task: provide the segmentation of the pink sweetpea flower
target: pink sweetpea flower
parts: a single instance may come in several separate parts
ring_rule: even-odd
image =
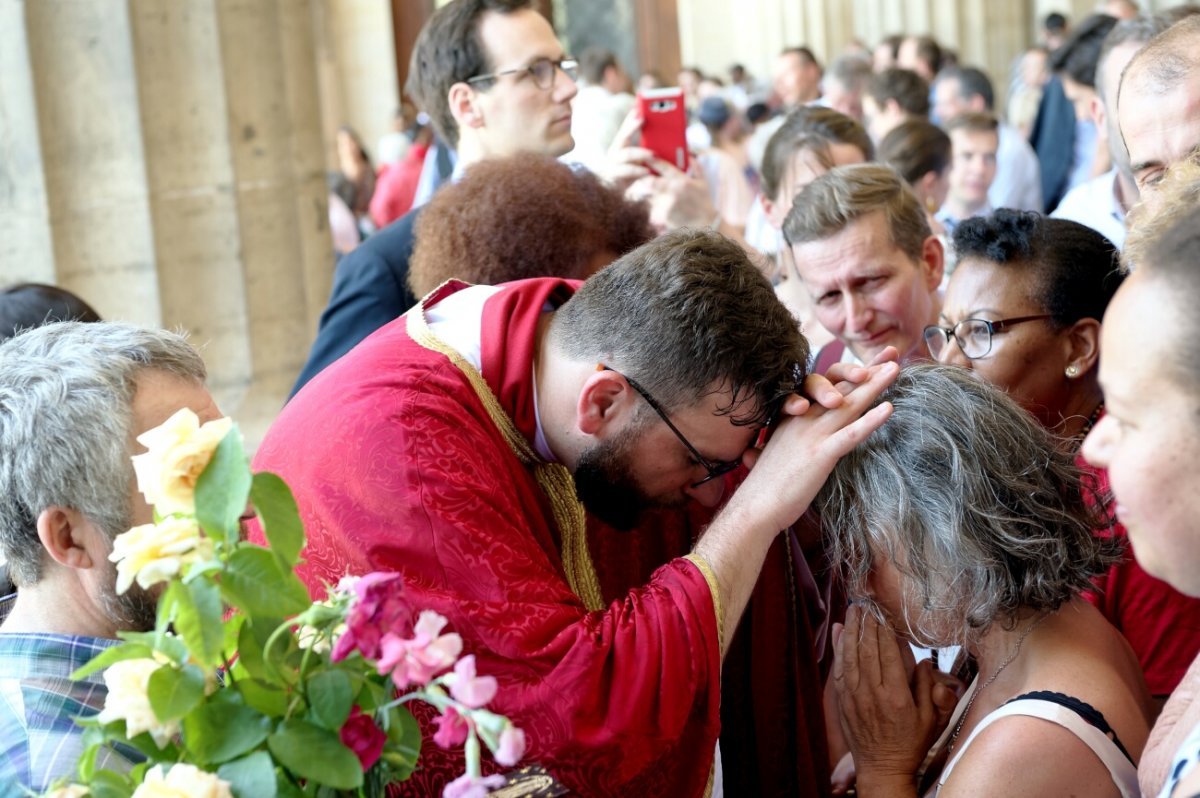
[[[505,785],[505,777],[498,775],[491,775],[473,780],[469,774],[465,774],[446,785],[442,794],[442,798],[485,798],[489,790]]]
[[[380,758],[387,739],[386,733],[379,729],[371,715],[363,713],[360,707],[356,705],[345,723],[339,732],[340,741],[353,751],[359,759],[364,772],[370,769]]]
[[[494,758],[497,763],[510,767],[514,766],[523,758],[526,746],[525,735],[523,731],[515,726],[508,724],[501,733],[497,749],[494,753]]]
[[[394,633],[385,634],[381,640],[377,668],[380,674],[390,673],[397,688],[402,690],[413,684],[425,685],[440,672],[453,665],[462,649],[462,638],[456,633],[441,635],[441,630],[448,620],[432,610],[424,610],[414,628],[414,637],[406,639]]]
[[[446,677],[446,682],[450,689],[451,694],[455,699],[469,708],[476,709],[483,707],[494,698],[498,688],[497,680],[490,676],[476,677],[475,655],[469,655],[460,659],[454,666],[454,673]]]
[[[375,572],[362,577],[353,583],[351,588],[356,597],[347,616],[346,631],[337,640],[331,653],[331,660],[335,662],[343,660],[357,649],[366,659],[379,659],[382,639],[385,633],[408,635],[412,629],[411,618],[414,610],[404,596],[402,576],[394,573]]]
[[[432,740],[442,748],[451,749],[463,744],[467,739],[470,727],[467,720],[452,707],[448,707],[433,721],[438,726]]]

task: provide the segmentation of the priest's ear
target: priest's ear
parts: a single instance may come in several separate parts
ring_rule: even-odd
[[[624,376],[615,371],[601,367],[587,378],[580,391],[576,411],[576,423],[580,432],[598,438],[611,437],[631,420],[636,410],[637,395]]]

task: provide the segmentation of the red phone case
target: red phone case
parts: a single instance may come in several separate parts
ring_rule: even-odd
[[[688,171],[689,157],[686,138],[687,117],[682,88],[675,87],[647,90],[638,94],[639,109],[643,120],[641,134],[642,146],[652,151],[659,158],[673,164],[682,171]]]

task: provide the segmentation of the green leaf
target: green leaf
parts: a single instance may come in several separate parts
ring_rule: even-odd
[[[251,482],[251,475],[247,458],[243,448],[240,432],[235,427],[226,434],[214,452],[211,459],[197,481],[195,493],[196,517],[207,535],[215,539],[235,543],[241,537],[239,520],[246,508]]]
[[[139,643],[152,648],[156,651],[165,655],[174,662],[179,663],[187,662],[190,655],[186,644],[181,638],[157,631],[146,632],[130,632],[120,631],[116,634],[123,640],[130,642]]]
[[[91,674],[104,669],[117,662],[131,659],[150,658],[153,653],[153,648],[142,643],[132,642],[127,642],[122,644],[105,649],[71,674],[70,678],[76,680],[84,678]]]
[[[96,771],[88,786],[90,798],[130,798],[134,790],[134,785],[129,777],[106,770]]]
[[[183,724],[184,738],[189,752],[201,763],[223,763],[242,755],[259,745],[268,735],[271,725],[270,720],[252,708],[227,701],[211,701],[196,709],[185,718]]]
[[[305,536],[296,501],[289,487],[280,477],[267,471],[252,475],[251,499],[270,547],[288,566],[294,566],[305,543]]]
[[[175,630],[185,641],[195,659],[204,667],[214,667],[220,664],[224,634],[222,623],[223,606],[218,588],[205,577],[188,583],[172,582],[167,592],[175,599],[176,605],[174,624]]]
[[[249,678],[238,680],[237,688],[249,706],[269,717],[281,717],[286,714],[288,703],[288,693],[277,687],[258,679]]]
[[[298,776],[311,782],[340,789],[354,789],[362,784],[363,774],[360,762],[355,754],[341,742],[336,734],[302,720],[294,719],[281,723],[277,732],[269,736],[266,744],[278,762]]]
[[[263,664],[263,648],[271,633],[280,623],[273,619],[256,618],[244,621],[238,633],[237,641],[238,663],[255,678],[268,679],[269,675]]]
[[[354,693],[351,680],[347,674],[340,670],[327,670],[313,675],[307,682],[306,693],[312,713],[312,718],[320,725],[332,731],[338,731],[350,715]]]
[[[149,680],[147,693],[151,706],[159,720],[165,722],[183,717],[197,705],[204,697],[205,680],[203,671],[195,665],[186,665],[181,670],[165,664],[153,672]]]
[[[277,793],[275,767],[270,755],[264,751],[258,751],[243,758],[225,764],[220,767],[217,774],[220,778],[230,783],[235,798],[275,798]]]
[[[283,569],[277,559],[270,550],[254,546],[247,546],[236,551],[229,558],[221,583],[221,591],[231,603],[245,611],[249,616],[287,617],[300,613],[309,607],[311,603],[307,590],[294,573]]]
[[[388,714],[387,743],[384,755],[389,766],[395,775],[396,780],[403,780],[408,778],[417,766],[422,741],[419,723],[405,706],[398,706],[390,709]]]

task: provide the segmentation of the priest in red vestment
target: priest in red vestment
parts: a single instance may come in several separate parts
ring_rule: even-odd
[[[805,342],[768,284],[736,244],[714,233],[686,231],[655,239],[582,284],[541,278],[498,286],[445,285],[320,374],[286,407],[260,447],[254,467],[279,473],[294,489],[310,537],[302,576],[316,594],[343,575],[383,569],[402,573],[414,605],[444,614],[483,674],[497,676],[501,688],[492,706],[526,730],[527,760],[535,762],[582,795],[704,795],[721,775],[714,753],[720,729],[722,660],[777,535],[803,512],[838,458],[885,420],[889,407],[862,413],[897,372],[894,363],[857,371],[860,384],[844,396],[822,381],[808,387],[829,409],[811,406],[795,393],[808,354]],[[620,557],[618,543],[589,544],[585,511],[610,527],[627,528],[656,517],[648,507],[721,504],[728,474],[742,463],[754,466],[687,555],[662,562],[644,583],[607,602],[590,552],[598,547]],[[461,755],[427,744],[406,793],[431,794],[462,772]],[[752,448],[762,427],[775,416],[783,417],[762,451]],[[824,793],[826,785],[799,785],[802,792]]]

